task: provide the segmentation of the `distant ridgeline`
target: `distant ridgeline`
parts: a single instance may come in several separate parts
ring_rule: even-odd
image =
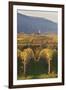
[[[46,18],[41,18],[37,17],[29,16],[17,13],[17,32],[19,33],[23,32],[27,34],[31,34],[34,33],[38,34],[47,33],[53,33],[57,34],[58,26],[58,24],[49,20],[45,19]]]

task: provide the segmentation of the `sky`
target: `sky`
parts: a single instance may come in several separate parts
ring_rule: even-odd
[[[24,10],[18,9],[18,11],[17,12],[21,14],[23,14],[29,16],[38,17],[45,18],[52,21],[56,23],[58,23],[58,12],[56,11],[44,11],[32,10]]]

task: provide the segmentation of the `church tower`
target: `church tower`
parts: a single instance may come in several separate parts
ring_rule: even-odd
[[[38,32],[40,35],[40,30]]]

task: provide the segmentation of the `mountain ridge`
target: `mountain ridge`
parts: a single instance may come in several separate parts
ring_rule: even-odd
[[[23,14],[17,13],[17,31],[18,33],[22,32],[27,33],[37,33],[40,29],[40,33],[48,33],[46,32],[52,33],[50,32],[54,33],[57,33],[57,29],[58,27],[57,23],[54,22],[44,18],[39,17],[41,18],[37,17],[29,16]]]

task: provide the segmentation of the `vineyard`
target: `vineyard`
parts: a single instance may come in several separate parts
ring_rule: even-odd
[[[17,38],[17,78],[18,80],[25,79],[33,79],[48,78],[53,78],[57,77],[58,69],[58,51],[57,44],[58,44],[57,35],[55,34],[51,34],[53,35],[49,34],[40,34],[42,35],[38,34],[35,34],[33,33],[29,35],[30,34],[18,33]]]

